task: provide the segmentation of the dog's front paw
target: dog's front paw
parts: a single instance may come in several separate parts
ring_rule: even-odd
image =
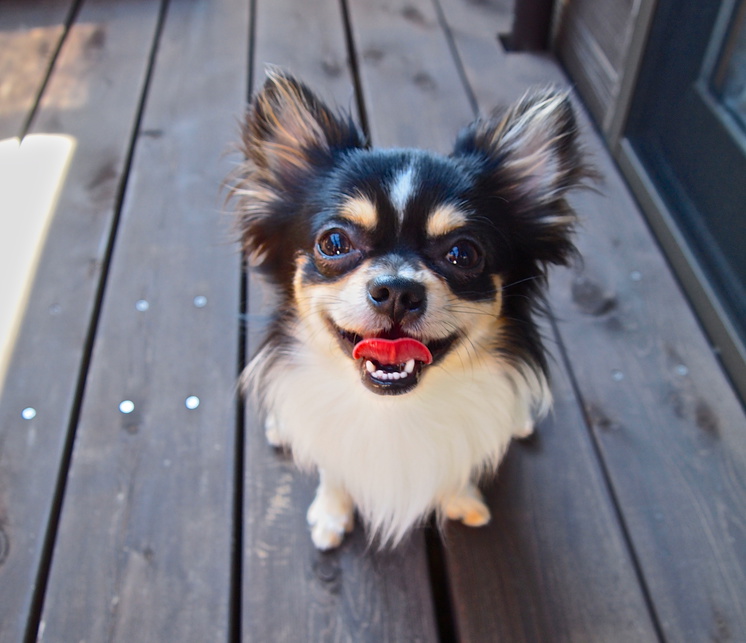
[[[276,448],[284,448],[286,444],[282,437],[276,418],[272,414],[268,414],[265,420],[264,429],[265,427],[265,436],[269,445]]]
[[[351,498],[345,493],[320,487],[314,500],[307,511],[307,521],[311,529],[311,538],[317,549],[324,551],[336,548],[341,544],[345,534],[351,532],[354,526],[354,508]]]
[[[446,517],[452,520],[459,520],[465,525],[471,527],[480,527],[485,525],[491,520],[491,514],[488,508],[484,502],[480,492],[474,485],[470,484],[463,490],[460,493],[451,495],[445,498],[441,504],[441,508]]]
[[[525,439],[530,437],[534,434],[535,426],[532,420],[528,420],[525,424],[521,426],[514,431],[513,436],[518,439]]]

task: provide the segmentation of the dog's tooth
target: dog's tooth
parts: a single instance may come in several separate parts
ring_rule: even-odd
[[[390,375],[391,379],[395,380],[399,380],[401,376],[402,375],[398,372],[391,372]]]
[[[371,374],[375,372],[376,368],[374,364],[369,360],[366,360],[366,362],[365,366],[367,371]]]
[[[409,374],[405,371],[403,371],[399,373],[400,378],[403,379],[407,377],[408,375]]]
[[[415,359],[411,359],[406,362],[404,369],[405,372],[409,374],[413,373],[415,364]]]

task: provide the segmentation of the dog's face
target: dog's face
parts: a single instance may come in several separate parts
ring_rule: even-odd
[[[358,362],[363,383],[376,393],[404,393],[416,386],[426,365],[439,363],[458,342],[475,340],[480,326],[492,326],[500,319],[503,265],[510,250],[488,220],[481,216],[473,199],[474,177],[460,161],[415,152],[354,150],[319,185],[323,198],[311,217],[308,239],[310,243],[295,257],[294,292],[297,309],[304,318],[313,319],[316,327],[333,335],[343,353]]]
[[[461,135],[450,157],[410,150],[370,150],[349,120],[334,115],[308,89],[290,77],[274,73],[254,101],[248,115],[243,138],[247,162],[237,187],[244,247],[253,262],[281,288],[283,315],[306,328],[310,341],[333,345],[340,356],[355,362],[363,385],[378,394],[402,394],[415,388],[428,370],[458,352],[461,362],[491,354],[542,362],[530,316],[538,287],[544,280],[547,263],[564,263],[574,249],[569,238],[575,218],[562,197],[584,177],[575,140],[577,132],[567,96],[552,92],[525,98],[511,110],[475,123]]]

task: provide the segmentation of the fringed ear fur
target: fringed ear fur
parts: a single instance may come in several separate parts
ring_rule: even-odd
[[[240,230],[244,251],[252,263],[276,281],[282,281],[293,257],[285,251],[292,247],[292,229],[297,227],[293,215],[297,214],[299,195],[308,188],[313,176],[333,164],[337,154],[346,149],[364,147],[364,138],[349,116],[334,113],[303,84],[280,70],[270,69],[264,85],[250,104],[242,128],[241,151],[246,159],[232,176],[231,197],[236,198]]]
[[[494,112],[490,118],[478,120],[463,132],[457,143],[454,155],[476,155],[485,159],[485,180],[491,184],[496,196],[506,203],[529,228],[526,235],[533,243],[532,254],[545,263],[565,263],[574,250],[570,237],[576,222],[575,214],[565,201],[566,192],[584,185],[587,178],[595,178],[594,172],[583,162],[578,140],[578,129],[568,93],[552,89],[526,93],[516,104],[506,110]]]
[[[337,149],[363,146],[362,136],[349,118],[334,113],[303,84],[280,70],[271,69],[262,89],[254,99],[248,111],[242,134],[244,152],[262,174],[262,178],[279,184],[294,180],[318,166],[332,161],[332,156]]]

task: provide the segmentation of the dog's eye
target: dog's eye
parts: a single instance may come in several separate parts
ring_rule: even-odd
[[[337,257],[349,254],[353,248],[352,244],[344,232],[337,230],[331,230],[322,235],[318,242],[318,248],[322,255],[329,257]]]
[[[455,266],[465,269],[471,269],[477,267],[481,260],[481,255],[478,249],[472,242],[465,240],[460,240],[452,245],[446,256],[446,260]]]

